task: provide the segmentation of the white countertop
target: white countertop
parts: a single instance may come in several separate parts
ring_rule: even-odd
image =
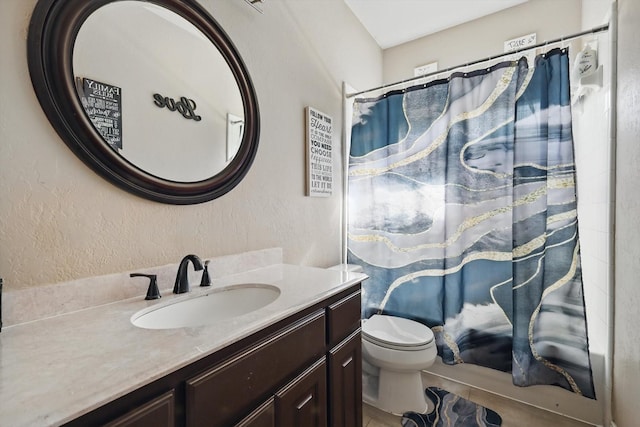
[[[56,426],[69,421],[168,374],[286,317],[343,290],[367,277],[360,273],[278,264],[242,273],[214,279],[211,288],[201,288],[192,281],[191,293],[176,295],[164,290],[162,299],[145,302],[144,295],[134,298],[4,328],[0,333],[0,426]],[[164,305],[213,291],[217,288],[244,283],[259,283],[276,285],[282,293],[274,302],[254,312],[219,322],[215,325],[163,330],[142,329],[132,325],[130,319],[137,311],[156,305]]]

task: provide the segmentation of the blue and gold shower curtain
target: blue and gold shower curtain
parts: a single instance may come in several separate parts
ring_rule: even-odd
[[[376,99],[356,99],[354,106],[349,165],[348,218],[348,262],[361,265],[370,277],[364,284],[363,318],[378,312],[414,319],[431,327],[436,336],[439,354],[447,364],[472,363],[512,373],[514,385],[554,384],[594,399],[590,364],[580,264],[567,51],[558,49],[537,57],[533,68],[525,60],[505,62],[477,72],[453,74],[450,78],[386,94]]]

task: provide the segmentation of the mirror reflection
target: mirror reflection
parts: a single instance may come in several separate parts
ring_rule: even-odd
[[[214,44],[197,28],[183,17],[155,4],[130,0],[124,0],[104,5],[92,13],[82,25],[77,35],[73,51],[73,71],[77,90],[86,114],[108,145],[131,164],[148,173],[166,180],[178,182],[195,182],[205,180],[222,171],[234,157],[241,143],[244,131],[243,103],[239,87],[226,61]]]

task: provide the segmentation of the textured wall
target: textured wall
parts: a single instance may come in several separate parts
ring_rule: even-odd
[[[613,419],[619,427],[633,426],[638,425],[638,398],[640,394],[640,319],[637,313],[640,306],[640,287],[638,281],[640,274],[640,191],[638,190],[640,157],[640,145],[638,141],[640,133],[640,51],[637,44],[640,37],[640,3],[636,0],[618,0],[618,17],[619,21],[618,44],[617,154],[616,175],[616,219],[615,242],[615,328],[613,394]]]
[[[254,164],[243,182],[230,193],[209,203],[191,206],[163,205],[130,195],[102,179],[76,158],[57,135],[40,108],[29,79],[26,57],[27,28],[35,0],[0,0],[0,95],[0,276],[4,278],[5,287],[13,289],[176,262],[187,253],[223,255],[270,247],[283,247],[285,262],[324,267],[340,261],[341,180],[338,173],[342,161],[337,154],[334,160],[335,192],[330,198],[305,198],[304,107],[310,104],[335,119],[334,145],[336,154],[341,152],[342,99],[341,88],[343,79],[356,87],[375,86],[381,82],[382,53],[342,0],[274,1],[264,3],[265,14],[259,14],[241,0],[200,0],[235,42],[251,74],[258,96],[262,122],[260,145]]]

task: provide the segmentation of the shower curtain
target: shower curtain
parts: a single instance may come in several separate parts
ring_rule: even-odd
[[[440,356],[446,364],[472,363],[512,373],[514,384],[522,386],[538,384],[556,385],[595,399],[589,356],[579,250],[570,101],[568,52],[556,49],[537,57],[532,68],[525,59],[500,63],[489,68],[468,73],[456,73],[445,79],[386,94],[374,99],[354,100],[348,178],[348,262],[361,265],[370,277],[363,285],[363,318],[381,312],[416,320],[433,328]]]

